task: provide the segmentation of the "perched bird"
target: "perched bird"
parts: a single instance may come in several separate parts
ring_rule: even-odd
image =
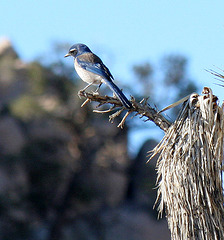
[[[122,92],[115,84],[113,81],[113,77],[108,68],[103,64],[102,60],[89,49],[86,45],[82,44],[74,44],[69,50],[69,52],[63,57],[67,57],[70,56],[74,57],[74,66],[77,73],[82,80],[89,84],[82,90],[84,91],[90,86],[94,84],[95,85],[99,85],[98,89],[100,87],[102,83],[105,83],[111,89],[126,108],[132,108],[132,106],[130,102]]]

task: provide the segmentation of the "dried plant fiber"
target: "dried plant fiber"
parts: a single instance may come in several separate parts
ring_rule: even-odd
[[[209,88],[204,88],[203,95],[192,94],[187,101],[183,104],[182,109],[177,119],[167,131],[163,139],[153,151],[153,155],[160,153],[157,165],[158,177],[158,195],[157,200],[158,208],[160,215],[165,209],[172,240],[203,240],[217,240],[224,239],[224,218],[222,178],[223,144],[224,126],[224,118],[223,109],[217,105],[217,99]]]

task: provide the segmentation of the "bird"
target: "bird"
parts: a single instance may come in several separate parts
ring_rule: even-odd
[[[67,57],[72,56],[74,59],[74,67],[77,73],[82,80],[89,84],[81,91],[84,91],[89,87],[92,85],[98,85],[97,91],[99,89],[103,82],[104,83],[114,92],[114,93],[121,102],[122,103],[124,107],[129,109],[132,108],[132,104],[130,102],[119,88],[113,81],[114,79],[108,68],[105,66],[101,59],[90,50],[85,44],[79,43],[71,46],[68,52],[64,57]]]

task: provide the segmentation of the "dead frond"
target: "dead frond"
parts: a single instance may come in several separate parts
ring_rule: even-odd
[[[215,84],[220,86],[223,87],[224,87],[224,77],[223,73],[224,71],[223,70],[218,68],[222,73],[216,72],[218,71],[210,70],[206,70],[217,78],[215,79],[219,81],[223,83],[221,84],[215,83]]]
[[[192,94],[187,102],[183,106],[178,118],[168,130],[162,140],[153,151],[153,156],[160,152],[160,156],[157,163],[158,179],[158,195],[157,200],[159,213],[161,214],[165,208],[169,227],[171,231],[171,236],[173,240],[184,240],[188,239],[207,240],[217,240],[224,239],[224,217],[222,179],[223,144],[224,126],[224,118],[223,109],[217,105],[217,99],[209,88],[204,88],[203,96]]]

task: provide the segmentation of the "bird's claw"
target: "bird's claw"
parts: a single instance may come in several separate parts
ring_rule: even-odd
[[[85,90],[79,90],[78,93],[79,98],[81,99],[82,96],[85,95],[86,91],[85,93]]]

